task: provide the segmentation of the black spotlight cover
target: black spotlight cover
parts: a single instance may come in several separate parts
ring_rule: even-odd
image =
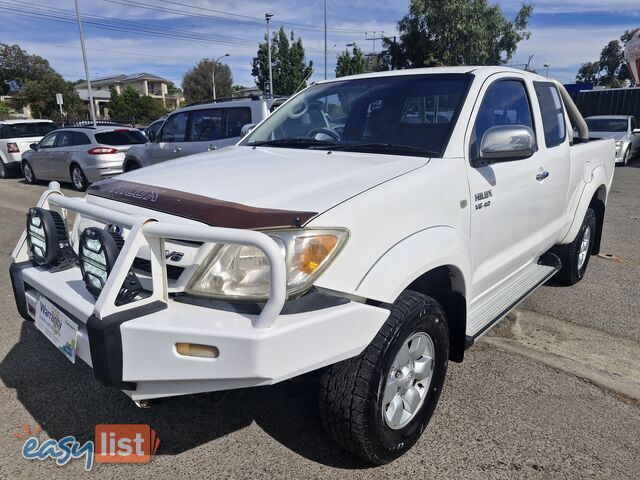
[[[65,270],[73,266],[77,257],[69,241],[66,225],[59,213],[38,207],[34,207],[28,210],[26,219],[27,241],[28,248],[32,262],[38,266],[48,267],[53,271]]]

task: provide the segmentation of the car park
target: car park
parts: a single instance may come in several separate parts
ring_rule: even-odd
[[[627,165],[631,159],[640,157],[640,119],[633,116],[623,115],[603,115],[586,117],[585,120],[593,137],[614,139],[616,143],[616,164]]]
[[[225,99],[203,102],[175,110],[166,119],[156,133],[148,129],[146,133],[150,143],[133,148],[127,153],[124,170],[129,171],[173,159],[234,145],[242,137],[244,125],[258,123],[268,115],[272,100],[257,97],[248,99]]]
[[[0,120],[0,178],[6,178],[20,170],[22,152],[28,151],[32,143],[40,141],[44,135],[57,128],[56,124],[50,120]]]
[[[332,439],[373,465],[392,461],[416,444],[434,412],[443,387],[449,361],[463,361],[464,351],[523,299],[553,276],[559,284],[572,285],[583,279],[591,256],[599,252],[606,205],[614,173],[615,141],[590,138],[588,128],[564,87],[548,78],[504,67],[451,67],[375,73],[315,83],[277,109],[233,148],[202,154],[96,183],[83,200],[65,197],[53,183],[27,215],[27,227],[12,254],[11,278],[18,312],[46,334],[70,360],[83,359],[103,384],[120,389],[140,404],[163,397],[271,384],[322,368],[320,404],[322,422]]]
[[[146,143],[147,139],[138,129],[118,126],[103,126],[87,126],[59,129],[48,134],[37,143],[33,143],[28,151],[22,154],[22,170],[27,183],[34,183],[40,180],[49,180],[70,181],[76,190],[83,191],[93,182],[122,173],[125,154],[132,146]]]

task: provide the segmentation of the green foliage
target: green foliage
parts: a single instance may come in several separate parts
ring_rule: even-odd
[[[36,80],[43,76],[54,72],[47,60],[39,56],[29,54],[17,45],[9,45],[0,43],[0,95],[6,95],[21,91],[27,82]]]
[[[207,100],[213,98],[212,83],[213,67],[214,65],[212,59],[204,58],[193,68],[183,75],[182,87],[186,101],[189,103]],[[228,65],[219,62],[215,62],[215,71],[216,98],[230,97],[233,83],[231,71]]]
[[[111,92],[111,96],[109,106],[109,115],[112,119],[124,121],[133,121],[144,124],[149,123],[166,114],[167,110],[163,105],[161,100],[153,98],[149,96],[142,96],[132,86],[128,86],[123,90],[122,94],[118,94],[114,88]]]
[[[59,112],[55,97],[56,93],[62,93],[64,100],[64,110],[68,113],[75,115],[83,111],[83,106],[81,101],[70,82],[66,82],[49,64],[47,60],[39,56],[29,54],[17,45],[10,45],[0,44],[0,94],[10,94],[12,98],[9,106],[17,110],[29,104],[33,116],[37,118],[51,117]]]
[[[167,86],[167,94],[170,95],[180,95],[182,94],[182,90],[176,86],[173,82],[169,82]]]
[[[587,62],[582,64],[579,69],[576,76],[576,80],[586,82],[590,82],[596,85],[606,86],[612,88],[617,88],[622,86],[626,80],[633,81],[627,67],[624,57],[624,46],[633,36],[638,29],[627,30],[620,36],[620,40],[612,40],[602,49],[599,60],[594,62]]]
[[[12,108],[10,106],[7,102],[1,101],[0,102],[0,120],[3,120],[9,118],[13,112]]]
[[[398,24],[400,35],[398,43],[388,38],[383,41],[385,47],[383,58],[388,68],[396,69],[443,65],[500,65],[508,62],[516,51],[518,42],[530,38],[530,33],[527,29],[529,20],[533,11],[533,5],[523,4],[513,20],[506,19],[498,3],[491,6],[487,0],[411,0],[409,13]]]
[[[356,46],[354,46],[351,53],[346,49],[337,56],[337,63],[335,71],[337,77],[365,73],[365,58],[361,49]]]
[[[292,30],[289,38],[282,27],[278,31],[273,33],[271,44],[271,53],[273,80],[273,87],[272,94],[277,95],[290,95],[307,85],[307,81],[313,70],[313,62],[305,63],[305,51],[300,37],[296,40]],[[252,75],[255,79],[256,85],[265,92],[265,87],[269,81],[269,70],[267,38],[265,34],[264,42],[259,44],[257,55],[252,62]]]

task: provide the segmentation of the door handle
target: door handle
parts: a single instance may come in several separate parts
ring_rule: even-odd
[[[547,170],[536,175],[536,180],[541,181],[545,179],[549,176],[549,172]]]
[[[209,145],[208,147],[208,151],[217,150],[218,146],[216,145]]]
[[[175,152],[173,153],[177,153],[182,151],[182,148],[180,147],[174,147],[173,151]]]

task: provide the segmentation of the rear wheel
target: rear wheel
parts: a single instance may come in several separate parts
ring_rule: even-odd
[[[31,166],[28,161],[24,161],[22,166],[24,178],[28,184],[34,184],[38,181],[35,175]]]
[[[331,437],[344,448],[374,465],[388,463],[403,454],[415,444],[426,427],[436,407],[444,381],[448,364],[449,338],[446,317],[442,308],[434,299],[408,290],[394,303],[389,317],[372,342],[359,356],[334,364],[326,370],[321,380],[320,409],[323,425]]]
[[[71,178],[74,188],[78,191],[85,191],[88,187],[88,182],[81,168],[77,165],[73,165],[71,169]]]
[[[565,245],[559,245],[554,248],[554,251],[559,257],[562,262],[562,268],[554,278],[562,284],[569,286],[577,283],[583,278],[586,271],[593,248],[596,231],[596,216],[593,209],[588,209],[578,234],[572,243]]]

